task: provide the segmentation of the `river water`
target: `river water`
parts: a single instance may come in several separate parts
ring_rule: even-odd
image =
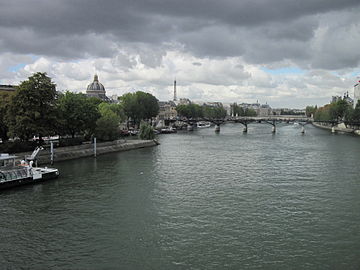
[[[96,159],[88,158],[54,164],[60,169],[61,175],[59,179],[32,186],[27,186],[0,192],[0,269],[360,269],[360,138],[347,135],[332,135],[327,131],[308,126],[306,135],[301,135],[299,126],[289,125],[278,126],[277,133],[273,136],[270,125],[250,124],[248,134],[243,134],[240,124],[228,124],[221,127],[221,134],[215,134],[213,129],[209,129],[159,136],[160,146],[100,156]]]

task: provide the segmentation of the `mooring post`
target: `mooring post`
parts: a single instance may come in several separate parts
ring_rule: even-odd
[[[247,133],[248,130],[247,125],[246,123],[244,126],[243,132],[246,133]]]
[[[187,126],[187,131],[193,131],[194,129],[193,125],[189,124]]]
[[[305,134],[305,128],[306,127],[302,126],[301,133],[304,134]]]
[[[334,133],[335,133],[335,129],[334,125],[331,129],[331,132]]]
[[[50,156],[51,160],[51,165],[53,165],[54,161],[54,148],[53,141],[50,142],[50,146],[51,158]]]
[[[272,133],[276,133],[276,128],[275,123],[272,128]]]
[[[215,132],[219,133],[220,131],[220,124],[216,124],[215,128]]]
[[[96,159],[96,137],[94,137],[94,156]]]

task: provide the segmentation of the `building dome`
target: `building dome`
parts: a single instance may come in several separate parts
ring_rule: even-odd
[[[105,91],[105,90],[104,86],[100,83],[98,79],[98,75],[95,74],[94,79],[94,81],[90,84],[87,86],[87,92],[88,90],[93,91]]]
[[[105,98],[106,100],[106,95],[104,86],[100,83],[98,79],[98,75],[95,74],[94,79],[94,81],[87,86],[86,94],[89,96],[97,97],[104,100]]]

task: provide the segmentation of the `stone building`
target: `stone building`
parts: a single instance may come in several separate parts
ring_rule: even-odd
[[[109,102],[110,102],[110,100],[106,95],[105,87],[99,81],[97,73],[96,75],[95,73],[93,82],[91,83],[87,86],[86,95],[90,97],[96,97],[104,101]]]
[[[157,120],[163,120],[176,119],[177,117],[176,105],[175,102],[171,101],[166,102],[160,101],[158,102],[159,106],[159,113],[157,117]]]

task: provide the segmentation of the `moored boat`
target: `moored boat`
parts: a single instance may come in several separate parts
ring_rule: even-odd
[[[201,122],[197,122],[197,128],[209,128],[211,125],[211,123],[206,121],[199,121]]]
[[[33,167],[34,160],[22,160],[20,164],[16,164],[17,156],[6,154],[0,154],[0,189],[4,189],[18,186],[22,185],[35,183],[56,178],[60,175],[58,169],[53,168],[41,167]]]
[[[177,132],[176,128],[170,127],[166,128],[164,128],[160,130],[160,133],[165,134],[175,133]]]

